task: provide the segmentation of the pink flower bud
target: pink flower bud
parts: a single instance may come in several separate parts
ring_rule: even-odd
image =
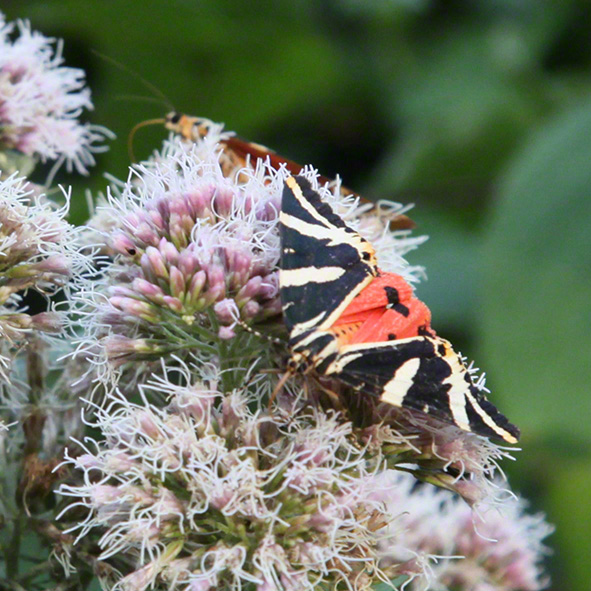
[[[94,485],[91,490],[91,498],[95,507],[100,507],[109,504],[122,501],[126,493],[117,487],[108,485]]]
[[[184,311],[184,307],[182,303],[178,298],[171,296],[164,296],[163,299],[164,304],[173,311],[180,314]]]
[[[201,296],[202,290],[206,282],[206,273],[202,270],[194,274],[191,279],[187,295],[187,299],[191,304],[195,305]]]
[[[170,289],[172,295],[180,300],[183,300],[185,295],[185,278],[180,270],[175,266],[170,266],[170,277],[169,281]]]
[[[181,251],[178,260],[176,264],[186,277],[190,276],[194,273],[199,270],[201,266],[200,264],[199,257],[194,253],[194,248],[189,247]]]
[[[152,226],[147,223],[143,222],[136,229],[134,233],[134,237],[141,241],[145,244],[153,247],[157,246],[159,240],[159,236],[155,231]]]
[[[135,278],[132,283],[133,289],[139,294],[153,302],[158,304],[162,303],[164,295],[164,291],[159,287],[148,281],[142,278]]]
[[[33,327],[44,332],[55,333],[59,333],[62,328],[62,323],[61,316],[54,312],[44,312],[33,315],[31,319]]]
[[[150,222],[155,228],[161,232],[165,229],[166,225],[160,211],[154,209],[150,209],[148,213]]]
[[[127,285],[123,285],[119,284],[120,285],[109,286],[108,291],[110,296],[128,297],[133,298],[137,298],[138,292]]]
[[[224,270],[220,267],[216,265],[211,265],[207,272],[208,286],[207,290],[204,294],[206,305],[209,305],[223,297],[225,293],[225,281]]]
[[[267,299],[271,299],[277,296],[279,291],[278,280],[278,272],[274,272],[270,274],[263,277],[259,290],[259,294],[261,298]]]
[[[162,238],[159,243],[158,248],[166,262],[170,265],[177,265],[179,258],[180,254],[178,249],[173,243],[169,241],[164,238]]]
[[[59,255],[52,255],[34,265],[36,269],[40,271],[53,273],[62,275],[69,276],[71,271],[69,262],[66,257]]]
[[[153,439],[158,439],[160,436],[160,431],[157,424],[152,416],[149,412],[139,412],[136,417],[136,420],[141,433]]]
[[[114,296],[109,299],[112,305],[126,313],[146,320],[152,322],[157,321],[158,317],[154,310],[153,305],[147,302],[143,302],[132,298]]]
[[[127,235],[121,232],[119,232],[113,236],[110,241],[110,244],[113,249],[121,254],[129,256],[134,256],[137,254],[138,250],[136,243],[131,240]]]
[[[147,248],[145,253],[142,257],[142,264],[145,256],[146,258],[151,270],[155,277],[162,278],[168,280],[168,269],[162,254],[157,248],[151,246]]]
[[[193,211],[194,218],[205,218],[210,217],[211,202],[216,188],[212,185],[199,187],[192,192],[184,195]]]
[[[237,335],[236,334],[233,328],[226,326],[220,326],[218,330],[218,337],[223,340],[229,340],[235,337]]]
[[[137,461],[127,454],[120,452],[108,458],[105,465],[107,470],[110,470],[122,472],[128,472],[136,468],[140,468],[141,466]]]
[[[113,335],[106,338],[103,342],[108,359],[113,360],[121,359],[136,353],[135,340],[121,335]]]
[[[253,300],[249,300],[243,307],[241,311],[244,318],[249,319],[256,317],[260,313],[261,309],[261,305]]]
[[[255,297],[258,293],[262,284],[262,278],[259,276],[250,278],[247,283],[240,289],[236,296],[236,300],[239,305]]]
[[[227,298],[217,302],[214,306],[214,311],[219,321],[225,324],[230,324],[234,322],[239,317],[239,313],[238,308],[234,300],[229,298]]]
[[[225,186],[219,186],[216,190],[215,194],[212,200],[212,209],[218,217],[225,217],[230,215],[234,204],[234,194],[232,190]]]

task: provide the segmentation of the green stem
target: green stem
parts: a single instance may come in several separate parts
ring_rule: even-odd
[[[47,574],[53,566],[50,560],[44,561],[30,568],[24,573],[16,577],[16,580],[24,584],[31,581],[40,574]]]
[[[21,516],[17,515],[13,522],[13,529],[10,543],[6,548],[5,556],[6,558],[6,572],[8,579],[14,579],[18,577],[19,560],[21,540]]]
[[[0,591],[28,591],[15,581],[11,581],[7,579],[0,578]]]
[[[27,377],[29,388],[29,402],[32,406],[36,405],[44,391],[45,373],[45,367],[42,352],[43,343],[35,336],[30,338],[27,348],[26,366],[27,368]]]
[[[188,347],[189,346],[197,348],[206,353],[213,354],[217,354],[217,349],[212,345],[208,344],[208,342],[215,342],[216,339],[212,333],[202,327],[195,325],[190,327],[191,332],[196,333],[205,340],[198,340],[191,335],[184,332],[177,334],[181,331],[170,329],[175,325],[167,325],[165,324],[160,327],[164,336],[168,337],[175,341],[181,340],[177,347],[179,349]]]

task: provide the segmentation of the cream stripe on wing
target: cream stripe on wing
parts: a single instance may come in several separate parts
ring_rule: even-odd
[[[346,273],[345,269],[341,267],[328,266],[319,268],[314,266],[310,267],[302,267],[295,269],[280,269],[280,285],[283,287],[289,287],[302,286],[311,283],[325,283],[337,280]]]
[[[472,405],[474,409],[481,418],[485,424],[489,427],[503,439],[510,443],[517,443],[518,441],[513,435],[501,427],[497,425],[478,403],[471,393],[467,391],[466,396]]]
[[[290,334],[290,339],[296,338],[301,334],[311,329],[316,328],[325,317],[325,312],[322,312],[315,317],[307,321],[303,321],[299,323],[295,324]],[[309,340],[314,340],[317,336],[312,336]]]
[[[320,240],[330,240],[329,246],[337,244],[349,244],[354,241],[354,235],[341,228],[333,227],[326,227],[322,225],[311,223],[304,221],[300,218],[281,212],[280,215],[280,223],[286,227],[292,229],[305,236],[314,238]]]
[[[402,406],[403,400],[412,384],[421,362],[420,358],[411,358],[401,365],[396,371],[393,377],[385,385],[384,392],[379,400],[397,406]]]
[[[291,190],[293,194],[300,206],[314,218],[318,220],[320,223],[326,227],[334,229],[340,229],[335,226],[325,217],[319,213],[316,209],[304,196],[301,188],[294,177],[289,177],[285,182]]]
[[[442,383],[442,385],[449,385],[448,396],[448,404],[455,424],[460,427],[466,430],[471,430],[466,409],[466,393],[469,392],[469,384],[465,379],[466,371],[459,367],[454,367],[453,363],[451,366],[452,372]]]

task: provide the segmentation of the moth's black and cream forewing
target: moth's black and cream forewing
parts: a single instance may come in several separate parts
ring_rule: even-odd
[[[281,257],[279,279],[284,319],[290,334],[290,347],[302,364],[316,357],[325,348],[324,343],[335,339],[323,332],[330,328],[357,294],[372,281],[378,272],[374,249],[367,241],[343,222],[311,187],[310,183],[303,177],[289,177],[286,182],[280,215]]]

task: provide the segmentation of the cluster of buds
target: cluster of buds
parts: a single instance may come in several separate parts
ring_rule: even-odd
[[[265,162],[239,170],[229,177],[220,164],[219,146],[214,140],[221,137],[221,128],[212,127],[209,134],[190,145],[176,137],[167,142],[162,152],[133,168],[127,182],[121,187],[113,187],[91,222],[93,239],[103,230],[101,250],[110,260],[101,266],[99,277],[91,277],[82,285],[78,298],[84,331],[80,347],[101,360],[97,365],[111,379],[113,369],[140,360],[148,365],[164,356],[197,351],[210,359],[218,354],[219,340],[233,340],[238,333],[245,337],[244,326],[273,319],[279,323],[280,306],[277,265],[279,258],[278,216],[286,170],[274,168]],[[410,267],[402,256],[421,241],[402,234],[393,235],[385,231],[386,223],[376,215],[355,219],[359,201],[352,197],[343,197],[338,188],[318,187],[324,197],[342,215],[366,233],[386,255],[383,264],[411,278],[421,269]],[[318,175],[310,169],[305,173],[316,184]],[[237,350],[245,351],[243,345],[233,344]]]
[[[217,343],[233,338],[235,324],[252,324],[278,315],[280,308],[276,267],[279,253],[276,225],[280,200],[282,176],[273,176],[262,168],[242,183],[233,182],[223,176],[213,146],[202,159],[199,155],[202,145],[188,150],[178,141],[173,141],[154,160],[136,166],[123,189],[109,193],[107,205],[97,211],[105,229],[103,238],[110,260],[100,268],[100,277],[88,277],[77,296],[85,330],[82,347],[97,351],[111,367],[137,360],[159,360],[163,355],[198,351],[207,357],[218,353]]]
[[[189,326],[207,309],[212,308],[219,321],[229,325],[233,320],[233,310],[246,322],[278,314],[278,308],[275,246],[276,238],[270,231],[277,215],[277,202],[271,189],[260,196],[263,183],[258,186],[239,186],[223,181],[215,164],[204,169],[202,174],[187,180],[187,185],[166,190],[160,195],[155,194],[137,210],[128,212],[121,220],[122,228],[115,232],[111,241],[112,247],[129,266],[136,265],[138,270],[129,287],[121,285],[112,288],[111,305],[123,312],[154,324],[173,314]],[[175,156],[191,158],[191,153],[180,152]],[[136,190],[137,186],[129,185],[128,190]]]

